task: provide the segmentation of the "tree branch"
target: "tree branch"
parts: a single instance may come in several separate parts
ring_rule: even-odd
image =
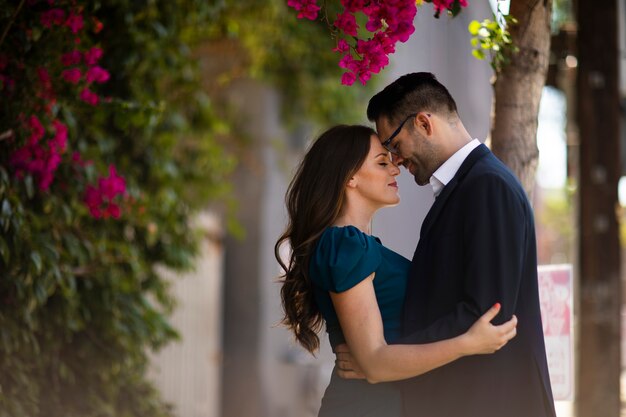
[[[13,138],[14,133],[12,129],[10,129],[0,134],[0,142],[11,138],[12,136]]]
[[[18,14],[22,8],[25,2],[25,0],[21,0],[18,6],[6,27],[0,38],[0,46],[2,45],[11,27],[14,23]]]

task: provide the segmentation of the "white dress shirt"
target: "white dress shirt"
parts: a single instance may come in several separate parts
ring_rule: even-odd
[[[429,180],[433,190],[435,198],[439,195],[443,188],[447,185],[457,172],[460,167],[469,154],[482,143],[477,139],[473,139],[455,153],[438,168],[432,175]]]

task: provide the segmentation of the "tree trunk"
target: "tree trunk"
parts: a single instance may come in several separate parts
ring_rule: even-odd
[[[577,119],[580,142],[580,171],[579,175],[580,233],[579,249],[580,271],[579,348],[578,354],[577,417],[618,417],[620,413],[620,311],[621,303],[619,227],[616,212],[618,205],[618,184],[620,173],[619,131],[620,127],[619,80],[618,63],[619,52],[618,41],[618,0],[605,0],[601,1],[579,0],[577,5],[578,39]]]
[[[493,86],[495,97],[492,118],[491,144],[493,152],[517,175],[530,198],[534,187],[536,170],[538,161],[538,151],[536,140],[538,113],[542,90],[545,83],[549,60],[550,44],[550,24],[552,9],[552,0],[511,0],[510,13],[519,23],[510,27],[513,43],[519,48],[519,52],[512,55],[510,63],[498,74]]]

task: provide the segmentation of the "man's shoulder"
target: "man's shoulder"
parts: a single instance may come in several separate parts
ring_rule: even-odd
[[[510,192],[516,195],[523,200],[527,199],[526,193],[517,176],[499,159],[490,152],[475,163],[469,170],[459,185],[461,189],[466,189],[471,195],[476,189],[496,187],[506,192]]]
[[[493,153],[488,152],[473,165],[468,172],[467,179],[475,179],[478,177],[483,177],[484,179],[493,178],[498,178],[506,182],[515,187],[518,186],[522,187],[518,179],[508,166],[507,166],[498,158]]]

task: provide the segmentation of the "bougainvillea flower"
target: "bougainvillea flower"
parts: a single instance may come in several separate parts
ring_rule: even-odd
[[[72,52],[66,53],[62,55],[61,60],[62,64],[65,66],[71,66],[80,64],[80,63],[82,59],[82,54],[81,52],[77,50],[73,50]]]
[[[80,80],[82,76],[80,69],[76,68],[73,68],[62,71],[62,77],[65,81],[73,84],[77,84]]]
[[[109,72],[102,68],[98,66],[92,66],[88,71],[85,78],[88,83],[96,82],[99,83],[103,83],[107,81],[110,77]]]
[[[80,96],[80,99],[89,104],[93,106],[97,105],[99,101],[99,96],[87,88],[84,88],[80,93],[79,98]]]
[[[102,57],[103,53],[102,49],[97,47],[92,47],[90,50],[84,53],[84,59],[86,64],[90,66],[96,65],[100,58]]]

